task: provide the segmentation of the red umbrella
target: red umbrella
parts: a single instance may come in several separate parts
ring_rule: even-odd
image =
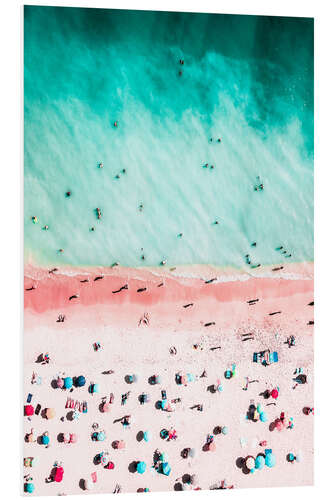
[[[57,467],[55,472],[54,479],[55,482],[61,482],[63,478],[64,470],[62,467]]]
[[[273,389],[271,392],[271,394],[272,398],[277,399],[279,394],[279,393],[277,389]]]
[[[275,428],[279,431],[281,431],[284,427],[284,426],[281,420],[279,419],[278,418],[275,422]]]
[[[26,416],[32,416],[34,413],[34,407],[31,405],[25,405],[24,410],[25,417]]]

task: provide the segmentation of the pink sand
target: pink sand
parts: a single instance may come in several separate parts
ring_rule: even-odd
[[[80,480],[97,470],[98,480],[92,492],[112,493],[116,483],[121,485],[123,491],[132,492],[143,486],[153,491],[173,490],[178,478],[186,473],[197,474],[199,487],[206,489],[223,478],[236,487],[254,487],[307,485],[313,482],[313,445],[312,438],[313,416],[302,414],[303,406],[313,406],[312,381],[293,390],[293,371],[300,366],[309,377],[313,371],[313,327],[307,323],[313,319],[313,307],[307,305],[313,298],[313,281],[308,274],[298,279],[253,277],[240,281],[215,282],[207,285],[198,277],[175,277],[170,272],[142,271],[117,268],[111,270],[93,270],[89,283],[80,283],[80,279],[86,278],[88,271],[70,276],[60,273],[51,275],[46,271],[29,267],[26,271],[25,288],[35,285],[36,289],[25,292],[25,392],[34,394],[32,403],[55,408],[57,417],[49,421],[34,415],[29,423],[25,417],[25,431],[33,427],[38,435],[48,429],[51,439],[51,447],[47,449],[35,443],[24,445],[24,456],[38,456],[39,462],[35,469],[30,469],[38,495],[81,493]],[[87,382],[100,383],[101,393],[90,396],[86,386],[72,392],[74,399],[88,400],[88,413],[75,422],[66,421],[65,402],[68,394],[51,386],[51,381],[58,373],[70,376],[85,375]],[[257,443],[267,439],[267,447],[272,448],[277,460],[277,467],[246,475],[236,466],[236,458],[259,454],[263,450]],[[172,472],[168,477],[149,471],[156,448],[167,453]],[[252,362],[253,353],[267,348],[278,351],[279,363],[266,367]],[[249,422],[244,419],[251,399],[263,405],[268,417],[268,422]],[[283,411],[294,417],[294,430],[269,431],[269,424]],[[218,425],[227,425],[229,434],[215,437],[216,453],[202,451],[206,436]],[[168,399],[181,398],[173,413],[162,412],[154,408],[162,389],[166,389]],[[65,471],[63,483],[44,483],[55,460],[62,460]],[[175,385],[175,374],[180,371],[200,375],[205,368],[208,376],[186,386]],[[93,465],[93,456],[103,450],[108,450],[116,469],[107,471],[100,465]],[[276,406],[265,406],[266,402],[259,393],[277,386],[281,390]],[[101,444],[90,440],[91,426],[95,421],[107,432],[107,439]],[[66,431],[79,434],[78,444],[67,445],[57,442],[57,434]],[[134,460],[145,460],[148,470],[142,476],[128,472],[128,465]],[[115,402],[109,414],[100,413],[98,408],[103,396],[107,396],[114,392]],[[159,430],[174,426],[179,436],[175,442],[164,442],[159,436]],[[130,413],[135,419],[131,430],[125,430],[112,420]],[[149,443],[137,442],[137,432],[150,429],[154,438]],[[302,462],[291,464],[286,461],[286,453],[302,451]],[[224,388],[222,394],[211,394],[206,388],[220,379]],[[50,354],[51,364],[42,366],[34,362],[42,351]],[[185,460],[179,454],[187,446],[196,448],[196,457]],[[231,368],[232,362],[237,364],[237,377],[229,380],[224,379],[224,371]],[[162,376],[162,385],[149,386],[147,379],[156,372]],[[125,439],[127,446],[125,450],[112,450],[111,443],[116,439]],[[124,376],[133,373],[139,373],[139,382],[133,386],[125,383]],[[142,391],[151,394],[151,403],[140,406],[137,398]],[[33,370],[43,377],[43,384],[39,386],[29,384]],[[287,336],[292,334],[296,336],[296,346],[290,349],[284,343]],[[139,319],[145,312],[149,314],[150,326],[138,326]],[[241,343],[241,333],[254,332],[254,340]],[[126,407],[120,405],[121,395],[130,389],[131,393]],[[246,376],[259,381],[243,391]],[[198,403],[205,405],[202,413],[189,408]],[[102,350],[94,353],[92,343],[101,342]],[[116,294],[111,293],[126,283],[129,289]],[[55,322],[59,314],[66,314],[65,323]],[[216,275],[212,269],[206,269],[207,280]],[[169,355],[170,346],[177,347],[177,356]],[[116,372],[112,375],[102,375],[101,371],[111,369]],[[248,306],[247,300],[260,298],[254,306]],[[104,279],[94,282],[92,278],[105,273]],[[211,351],[210,347],[222,345],[222,350]],[[193,344],[202,343],[202,349],[194,350]],[[147,291],[137,294],[137,288],[147,287]],[[72,294],[79,294],[79,299],[68,300]],[[195,305],[186,309],[182,306],[191,302]],[[240,443],[240,437],[247,440],[243,448]],[[216,324],[208,327],[203,324],[212,321]],[[270,317],[275,310],[282,313]],[[58,419],[65,415],[65,423]],[[165,286],[157,287],[163,281]]]

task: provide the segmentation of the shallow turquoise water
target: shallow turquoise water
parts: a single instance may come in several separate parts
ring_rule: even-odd
[[[109,265],[116,261],[126,266],[158,265],[163,258],[171,265],[202,263],[240,268],[245,266],[244,255],[250,252],[253,263],[272,264],[287,261],[296,262],[313,259],[313,21],[305,19],[271,18],[251,16],[229,16],[37,7],[25,7],[25,166],[25,256],[33,255],[38,264]],[[282,244],[293,256],[286,260],[275,248]],[[258,174],[265,186],[261,193],[253,190]],[[95,207],[102,210],[102,220],[96,220]],[[32,224],[31,216],[38,216],[39,224]],[[69,189],[73,193],[69,199],[64,195]],[[249,247],[252,241],[258,242],[255,249]],[[184,67],[179,65],[179,58],[185,59]],[[215,169],[202,168],[206,162]],[[41,230],[46,223],[49,231]],[[102,160],[104,168],[97,168]]]

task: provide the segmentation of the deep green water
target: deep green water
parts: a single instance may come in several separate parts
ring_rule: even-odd
[[[33,255],[38,264],[109,265],[116,260],[127,266],[156,265],[164,258],[171,265],[202,263],[243,268],[245,254],[250,253],[254,262],[265,264],[313,260],[313,20],[309,19],[41,7],[25,7],[24,40],[25,220],[25,256]],[[274,249],[281,244],[293,255],[288,260]],[[262,193],[253,190],[258,174],[264,185]],[[102,210],[102,220],[96,220],[95,207]],[[39,224],[32,224],[31,216],[38,216]],[[69,189],[73,193],[69,199],[64,195]],[[255,249],[249,247],[252,241],[258,242]],[[206,162],[216,168],[202,168]],[[59,248],[65,249],[62,255],[56,254]],[[97,168],[102,160],[104,169]],[[49,231],[41,230],[46,223]]]

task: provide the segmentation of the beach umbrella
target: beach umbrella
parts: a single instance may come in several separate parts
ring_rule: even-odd
[[[86,480],[85,480],[84,484],[85,490],[92,490],[93,488],[93,481],[90,479]]]
[[[25,483],[24,490],[25,488],[25,492],[29,493],[33,493],[35,489],[35,487],[33,483],[29,482],[27,483]]]
[[[214,442],[210,442],[208,447],[209,451],[214,451],[212,452],[216,451],[216,444]]]
[[[258,455],[255,460],[255,468],[259,470],[260,470],[264,467],[265,463],[265,459],[262,455]]]
[[[228,428],[225,426],[223,426],[221,430],[221,431],[223,435],[227,435],[228,433]]]
[[[275,399],[277,399],[279,394],[278,390],[277,389],[273,389],[271,392],[271,397]]]
[[[144,441],[149,442],[151,438],[151,434],[150,431],[146,431],[143,433],[143,437]]]
[[[300,452],[296,454],[295,457],[295,461],[297,462],[301,462],[302,458],[302,456]]]
[[[34,413],[34,407],[31,405],[25,405],[24,408],[24,415],[27,416],[32,416]]]
[[[138,473],[143,474],[146,470],[146,463],[142,461],[139,461],[137,464],[137,465],[136,469]]]
[[[58,377],[56,382],[57,388],[61,388],[61,390],[64,386],[64,379],[60,377]]]
[[[55,417],[55,410],[52,408],[47,408],[45,414],[47,419],[51,419]]]
[[[97,440],[100,441],[104,441],[106,437],[105,432],[103,431],[101,431],[97,433]]]
[[[100,391],[100,389],[99,384],[92,384],[92,388],[91,392],[94,393],[99,393]]]
[[[44,445],[48,445],[50,441],[50,439],[48,435],[47,434],[43,434],[41,438],[42,444]]]
[[[260,416],[259,416],[261,421],[264,422],[268,421],[267,420],[267,415],[266,413],[262,411],[260,414]]]
[[[76,434],[75,433],[71,433],[73,434],[70,434],[70,438],[69,442],[73,444],[77,442],[78,438]]]
[[[70,441],[70,434],[68,433],[63,433],[63,442],[65,443],[69,443]]]
[[[109,412],[110,408],[110,404],[106,402],[105,401],[102,405],[102,412],[107,413],[105,412]]]
[[[115,467],[113,462],[111,461],[109,461],[106,466],[106,468],[110,470],[114,469],[114,467]]]
[[[83,387],[85,385],[86,381],[85,377],[82,375],[81,375],[76,378],[76,386],[79,387]]]
[[[268,453],[267,455],[266,453],[265,462],[266,466],[268,466],[270,468],[274,467],[276,463],[276,457],[272,453]]]
[[[279,431],[281,431],[284,427],[283,422],[279,419],[278,418],[275,422],[275,428]]]
[[[71,389],[73,385],[73,381],[72,377],[65,377],[64,380],[64,388],[67,389]]]
[[[171,472],[171,468],[168,462],[163,462],[162,465],[162,471],[164,475],[169,476],[170,472]]]
[[[62,467],[57,467],[56,470],[54,477],[55,482],[61,482],[63,478],[64,470]]]
[[[255,468],[255,461],[254,457],[250,456],[246,458],[246,462],[245,463],[248,470],[251,470]]]
[[[192,382],[195,381],[195,378],[193,374],[189,373],[187,375],[187,380],[188,382]]]
[[[167,400],[161,400],[160,403],[161,410],[162,408],[163,410],[166,409],[168,402],[167,404]]]

